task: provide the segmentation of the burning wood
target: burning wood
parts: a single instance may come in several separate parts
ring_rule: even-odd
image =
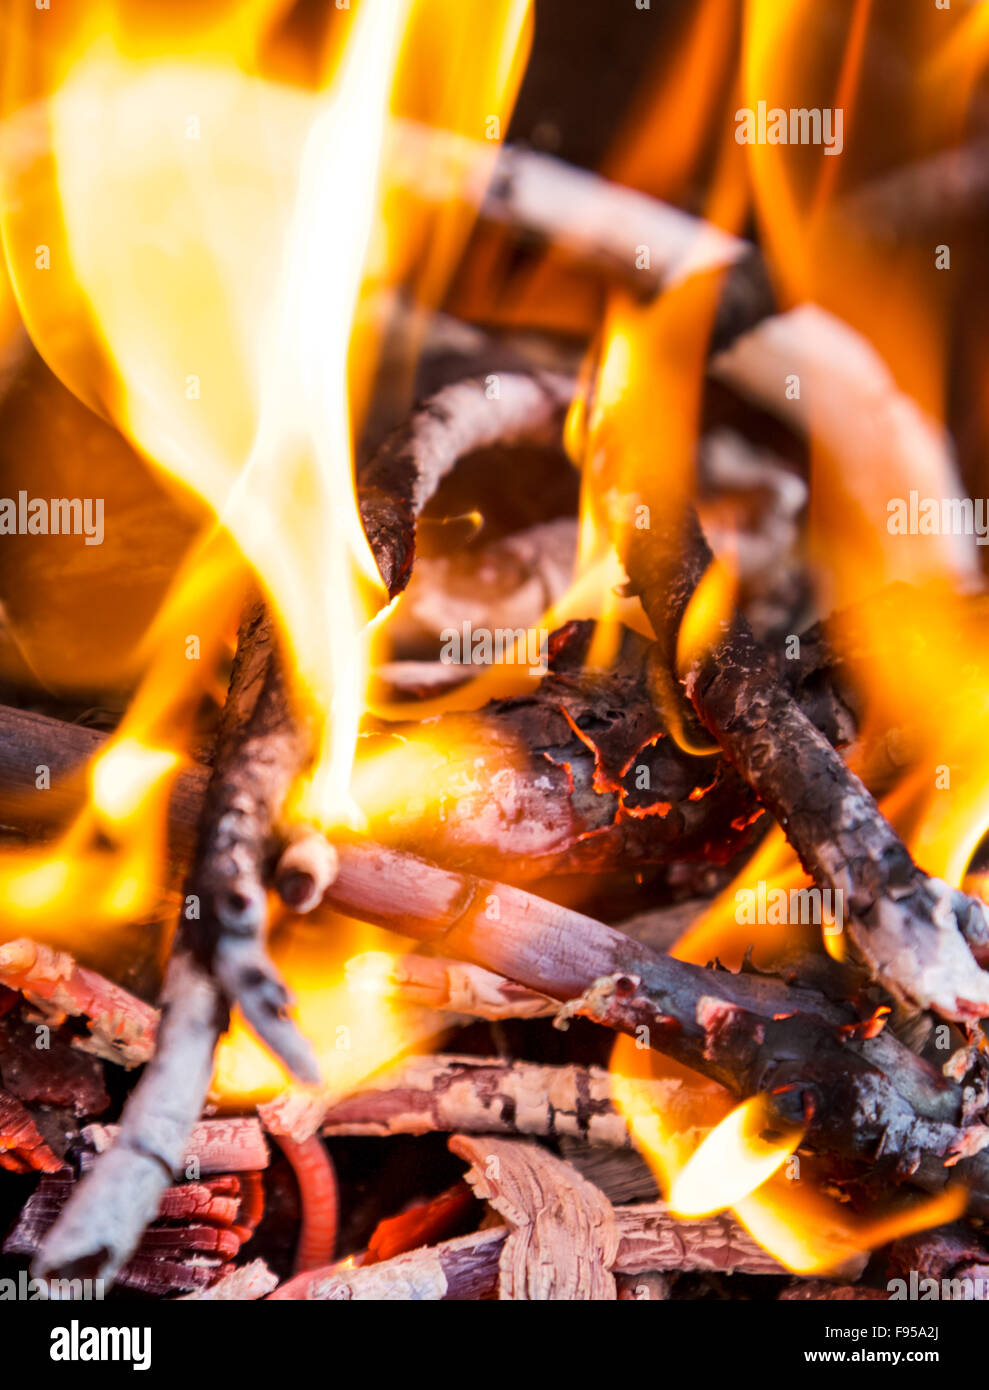
[[[489,1201],[507,1223],[346,1272],[329,1268],[293,1279],[271,1295],[278,1300],[345,1301],[371,1299],[459,1300],[479,1297],[511,1299],[617,1299],[616,1276],[647,1274],[653,1271],[715,1270],[723,1272],[778,1273],[781,1268],[732,1221],[684,1222],[673,1219],[664,1203],[617,1208],[566,1164],[542,1149],[524,1143],[457,1136],[450,1147],[472,1164],[467,1176],[477,1195]],[[553,1252],[561,1241],[572,1247],[572,1256],[561,1262]]]
[[[36,1171],[54,1173],[62,1167],[62,1162],[49,1148],[27,1110],[15,1097],[0,1090],[0,1166],[8,1171],[19,1172]]]
[[[460,1131],[479,1134],[534,1135],[557,1138],[567,1135],[594,1144],[627,1148],[632,1142],[625,1120],[614,1102],[610,1075],[598,1068],[540,1066],[516,1061],[449,1056],[412,1058],[377,1078],[350,1097],[331,1103],[290,1093],[261,1108],[265,1124],[273,1134],[287,1133],[299,1140],[320,1126],[325,1135],[386,1135]],[[692,1125],[697,1101],[678,1080],[649,1082],[647,1089],[672,1124]]]
[[[919,1278],[967,1287],[989,1270],[981,1224],[989,1214],[988,814],[978,730],[986,696],[983,502],[960,494],[976,470],[986,424],[973,388],[985,353],[954,309],[982,292],[962,263],[985,192],[985,137],[966,127],[958,33],[925,64],[927,104],[949,110],[950,142],[891,134],[892,163],[866,139],[872,78],[886,19],[859,5],[843,51],[822,27],[820,73],[754,3],[738,21],[746,60],[733,75],[725,6],[701,5],[680,72],[724,71],[691,105],[673,150],[666,86],[598,172],[500,138],[525,61],[528,4],[363,0],[350,17],[244,14],[199,39],[194,18],[66,23],[0,77],[0,320],[33,339],[0,373],[1,526],[14,559],[0,567],[0,903],[0,1151],[8,1259],[30,1260],[36,1277],[102,1278],[145,1296],[204,1300],[625,1300],[733,1292],[778,1300],[875,1301]],[[957,237],[953,296],[932,291],[930,196],[912,237],[902,209],[929,172]],[[788,138],[772,150],[764,90],[787,74]],[[798,78],[840,75],[834,109],[803,108]],[[105,497],[70,498],[68,439]],[[883,247],[893,236],[906,295],[893,315]],[[174,110],[196,110],[188,143],[175,140]],[[938,232],[934,270],[952,268],[947,232]]]
[[[45,945],[22,939],[0,946],[0,984],[17,990],[57,1026],[69,1017],[81,1017],[88,1023],[89,1037],[74,1039],[75,1045],[96,1055],[129,1067],[143,1064],[152,1056],[157,1019],[155,1010],[95,972],[81,967],[66,953],[53,951]]]
[[[500,1019],[550,1017],[558,1012],[558,1002],[477,967],[435,957],[410,955],[396,958],[372,952],[347,962],[347,978],[355,989],[493,1021]]]

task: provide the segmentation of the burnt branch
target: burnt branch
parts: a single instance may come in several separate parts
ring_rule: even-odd
[[[866,788],[774,675],[772,667],[743,618],[736,614],[727,633],[691,660],[682,681],[698,714],[733,764],[783,828],[805,868],[819,886],[842,894],[850,937],[875,978],[897,998],[918,1009],[934,1009],[948,1019],[973,1021],[989,1013],[989,977],[978,965],[969,947],[983,951],[989,943],[989,924],[982,904],[920,870]],[[627,533],[624,556],[630,579],[655,627],[668,669],[675,669],[677,634],[689,601],[713,558],[692,509],[664,529]]]
[[[554,1016],[558,1010],[557,1002],[478,967],[437,957],[412,954],[396,957],[372,951],[351,959],[346,966],[348,983],[352,989],[422,1007],[433,1008],[492,1021]]]
[[[192,950],[216,979],[229,1006],[239,1005],[248,1023],[296,1076],[311,1083],[319,1078],[311,1049],[287,1014],[292,998],[266,951],[267,886],[274,842],[275,823],[292,784],[308,760],[310,745],[305,729],[290,715],[284,674],[271,619],[259,601],[243,619],[218,737],[217,749],[203,807],[196,853],[186,882],[183,933]]]
[[[594,1145],[628,1149],[633,1145],[624,1119],[613,1099],[613,1081],[607,1072],[594,1067],[544,1065],[495,1059],[440,1055],[411,1058],[365,1082],[360,1089],[342,1100],[329,1100],[291,1091],[260,1107],[268,1130],[303,1139],[319,1127],[326,1136],[382,1136],[460,1131],[464,1132],[574,1139]],[[671,1127],[689,1128],[697,1122],[697,1091],[671,1079],[642,1082],[643,1091],[666,1116]]]
[[[152,1055],[158,1021],[157,1011],[125,989],[94,971],[79,966],[68,953],[56,951],[47,945],[22,938],[0,945],[0,984],[18,991],[57,1026],[70,1017],[85,1019],[89,1036],[73,1039],[74,1046],[126,1067],[142,1066]]]
[[[558,439],[573,390],[572,378],[552,373],[523,374],[503,372],[486,379],[468,379],[443,388],[392,433],[358,473],[358,498],[365,531],[390,597],[406,587],[414,565],[416,521],[442,481],[464,455],[495,444],[552,443]]]

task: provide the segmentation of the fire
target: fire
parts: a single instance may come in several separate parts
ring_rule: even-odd
[[[281,972],[299,997],[294,1017],[313,1046],[326,1095],[342,1096],[354,1090],[362,1080],[386,1062],[426,1042],[437,1030],[436,1015],[391,1003],[385,992],[355,993],[346,976],[346,960],[374,945],[388,960],[405,948],[405,940],[348,919],[322,916],[319,923],[300,925],[277,939],[272,954]],[[286,1071],[257,1041],[238,1015],[218,1049],[212,1086],[213,1097],[226,1109],[240,1109],[262,1103],[285,1091],[291,1079]]]
[[[708,567],[696,588],[682,619],[677,637],[676,668],[682,676],[695,661],[712,648],[726,629],[734,609],[738,590],[737,577],[730,565],[716,558]]]
[[[130,668],[139,681],[126,717],[88,772],[87,804],[52,850],[0,860],[5,934],[61,937],[89,952],[156,910],[168,890],[167,803],[176,775],[188,764],[202,700],[220,697],[238,615],[250,584],[259,583],[279,623],[297,704],[319,728],[315,764],[292,796],[291,815],[331,830],[374,828],[396,811],[463,803],[478,792],[472,750],[426,734],[361,750],[361,716],[398,712],[368,700],[368,677],[392,613],[361,523],[354,491],[354,443],[373,384],[383,306],[400,296],[420,308],[438,304],[456,265],[520,78],[531,22],[530,0],[358,0],[299,54],[284,35],[282,0],[230,3],[196,20],[107,0],[54,17],[43,56],[22,21],[6,21],[3,119],[23,140],[6,142],[0,169],[0,218],[9,279],[0,281],[0,348],[17,311],[52,370],[83,400],[105,414],[186,503],[198,531]],[[966,588],[979,573],[971,545],[934,527],[901,535],[887,505],[916,496],[955,499],[961,485],[944,433],[949,301],[911,251],[889,257],[846,228],[841,205],[862,135],[861,90],[873,17],[871,0],[850,6],[844,44],[807,42],[821,23],[810,0],[706,0],[695,12],[674,76],[608,161],[629,183],[681,197],[699,158],[711,166],[705,213],[716,228],[735,233],[754,217],[783,308],[812,303],[846,321],[857,336],[835,340],[816,310],[796,310],[827,369],[810,364],[798,392],[812,456],[811,551],[822,606],[857,605],[831,635],[868,700],[859,740],[848,759],[867,777],[877,740],[892,727],[908,740],[908,764],[882,805],[925,871],[961,885],[989,825],[989,765],[980,747],[989,698],[981,619]],[[573,587],[543,618],[547,629],[579,616],[598,620],[589,665],[613,662],[623,624],[646,629],[618,559],[635,530],[673,535],[696,498],[695,468],[709,347],[727,256],[707,266],[704,244],[686,249],[652,302],[615,290],[595,330],[565,439],[581,478],[579,550]],[[858,1222],[797,1174],[803,1130],[779,1130],[763,1097],[741,1102],[673,1064],[649,1062],[677,1086],[679,1112],[661,1113],[643,1098],[641,1056],[620,1038],[612,1061],[615,1096],[677,1212],[690,1217],[731,1207],[756,1238],[795,1271],[833,1269],[883,1241],[960,1214],[962,1190]],[[429,1025],[387,999],[388,954],[376,954],[368,992],[356,998],[344,977],[347,959],[379,949],[383,936],[350,922],[285,920],[271,945],[330,1090],[342,1092],[424,1035]],[[774,892],[808,884],[781,831],[775,832],[674,950],[682,959],[738,962],[751,945],[768,964],[794,939],[795,923],[741,921],[736,894],[757,879]],[[740,596],[730,545],[709,566],[683,616],[666,688],[656,690],[671,735],[695,753],[678,682],[724,631]],[[844,116],[845,164],[823,150],[733,141],[731,107],[806,108],[811,93]],[[929,104],[959,131],[986,54],[985,8],[951,28],[923,68]],[[284,1087],[285,1075],[237,1017],[218,1054],[213,1094],[222,1105],[251,1105]],[[418,718],[530,689],[539,676],[509,661],[440,701],[414,706]],[[562,302],[553,254],[525,309],[545,298],[570,328],[598,309]],[[443,199],[411,185],[398,166],[414,145],[423,164],[442,163]],[[742,60],[729,70],[735,19],[742,20]],[[836,409],[833,358],[842,357],[840,409]],[[844,939],[824,928],[825,946],[840,957]],[[897,578],[912,587],[874,597]],[[668,141],[673,111],[683,138]],[[918,130],[903,155],[924,146]]]
[[[169,791],[187,755],[202,697],[222,698],[223,672],[252,571],[279,621],[297,701],[322,731],[314,767],[294,795],[291,813],[332,829],[364,821],[350,782],[372,651],[387,617],[386,597],[359,518],[353,484],[353,440],[373,382],[383,299],[402,293],[429,307],[442,292],[471,225],[473,200],[459,194],[487,177],[521,75],[531,27],[530,0],[498,0],[479,9],[441,0],[369,0],[328,11],[305,53],[286,41],[280,0],[221,5],[197,16],[105,0],[82,13],[54,15],[40,50],[30,19],[6,17],[2,103],[7,129],[25,136],[5,143],[0,175],[3,245],[20,316],[49,364],[82,399],[103,411],[186,499],[201,527],[132,666],[142,676],[126,718],[91,770],[88,803],[53,851],[3,858],[4,932],[50,935],[88,956],[124,926],[157,908],[167,876],[165,832]],[[290,928],[274,948],[331,1081],[345,1087],[408,1044],[384,1003],[357,1017],[342,978],[345,957],[371,941],[342,931],[347,949],[317,950],[303,928]],[[436,136],[471,136],[470,151],[442,207],[407,187],[396,123],[414,121],[425,151]],[[218,1058],[215,1089],[227,1101],[270,1093],[284,1078],[237,1021]],[[49,237],[39,274],[38,227]],[[342,1049],[335,1028],[358,1040]]]
[[[773,1130],[768,1104],[763,1096],[755,1096],[735,1108],[702,1142],[676,1176],[670,1188],[669,1199],[672,1209],[680,1215],[694,1217],[711,1214],[729,1206],[734,1206],[772,1177],[785,1162],[801,1140],[803,1131],[799,1129],[780,1133],[778,1124]]]
[[[698,43],[724,16],[714,0],[699,9],[678,56],[694,74],[685,138],[694,157],[744,109],[820,107],[842,112],[844,158],[829,158],[826,148],[770,142],[722,146],[710,180],[709,217],[734,231],[752,211],[781,306],[819,304],[853,329],[843,344],[805,307],[797,311],[810,344],[819,335],[824,370],[817,370],[811,353],[799,386],[799,426],[809,434],[811,457],[810,540],[821,611],[850,607],[830,635],[867,699],[859,739],[846,757],[868,782],[879,766],[887,732],[896,729],[902,746],[896,784],[880,802],[923,870],[960,886],[989,827],[989,771],[982,740],[989,683],[972,589],[979,573],[972,542],[932,524],[906,528],[890,524],[897,498],[904,516],[912,498],[960,498],[961,485],[944,433],[948,297],[915,250],[873,245],[844,212],[845,189],[869,174],[862,112],[875,13],[869,0],[849,7],[841,43],[826,35],[818,6],[754,0],[732,11],[742,17],[741,56],[730,91],[714,45],[709,66],[698,68]],[[952,1219],[965,1209],[965,1192],[957,1188],[886,1214],[857,1217],[798,1177],[800,1133],[764,1135],[765,1103],[756,1097],[713,1119],[702,1079],[692,1080],[696,1121],[654,1112],[635,1082],[643,1064],[628,1040],[618,1040],[612,1059],[614,1091],[634,1135],[678,1212],[695,1215],[729,1206],[757,1239],[792,1270],[829,1271],[899,1235]],[[688,380],[672,390],[673,440],[660,465],[636,457],[635,441],[649,437],[648,417],[666,419],[664,384],[676,369],[651,329],[675,302],[676,289],[630,317],[614,308],[590,394],[598,407],[597,438],[622,460],[616,475],[585,459],[599,509],[617,492],[641,502],[654,476],[653,496],[667,519],[693,495],[694,389]],[[701,964],[716,958],[737,968],[750,948],[764,967],[799,942],[802,925],[785,916],[756,924],[738,913],[739,894],[760,885],[769,895],[810,886],[781,830],[773,830],[740,873],[674,947],[672,954]],[[903,129],[903,162],[922,156],[937,124],[943,145],[963,138],[964,115],[985,56],[983,15],[943,23],[931,13],[911,35],[928,97],[918,130]],[[693,594],[678,635],[676,665],[680,674],[717,640],[738,601],[730,556],[720,555]],[[640,186],[676,194],[683,167],[650,136],[668,117],[671,83],[638,118],[611,163]],[[838,960],[847,949],[839,921],[826,919],[810,930]],[[834,362],[847,362],[840,393],[835,390]],[[691,357],[685,374],[699,380],[704,366]],[[650,1059],[652,1074],[667,1075],[668,1064]]]

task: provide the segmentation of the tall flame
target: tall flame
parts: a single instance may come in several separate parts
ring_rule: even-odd
[[[377,614],[387,598],[361,525],[354,490],[354,437],[374,382],[382,298],[406,293],[428,306],[442,293],[469,230],[476,186],[492,165],[523,67],[530,30],[530,1],[370,0],[308,13],[303,41],[293,40],[284,0],[223,0],[208,6],[147,7],[124,0],[104,0],[81,11],[56,13],[42,33],[23,12],[4,15],[3,139],[0,149],[0,227],[18,309],[42,355],[72,391],[111,419],[200,515],[201,535],[184,560],[138,657],[144,676],[122,725],[91,770],[88,804],[55,849],[0,862],[7,932],[51,933],[91,958],[97,941],[156,906],[164,886],[166,806],[204,694],[222,698],[222,672],[252,570],[280,624],[296,699],[322,731],[318,756],[290,809],[329,828],[360,823],[350,776]],[[411,120],[426,151],[434,134],[468,136],[471,151],[441,208],[411,191],[394,162],[403,155],[395,124]],[[286,970],[309,1023],[320,1005],[334,1016],[332,970],[285,946]],[[239,1094],[250,1090],[240,1042],[221,1058],[220,1084]],[[398,1048],[398,1032],[382,1023],[364,1064],[377,1065]],[[265,1072],[256,1047],[248,1071]]]

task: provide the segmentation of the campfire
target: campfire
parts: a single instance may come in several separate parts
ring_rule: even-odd
[[[0,574],[0,1286],[3,1296],[222,1300],[880,1300],[986,1296],[989,1200],[989,780],[981,744],[987,703],[984,458],[987,435],[980,234],[987,181],[984,8],[928,6],[904,26],[899,4],[726,1],[616,7],[537,0],[248,0],[160,6],[104,1],[3,11],[0,117]]]

